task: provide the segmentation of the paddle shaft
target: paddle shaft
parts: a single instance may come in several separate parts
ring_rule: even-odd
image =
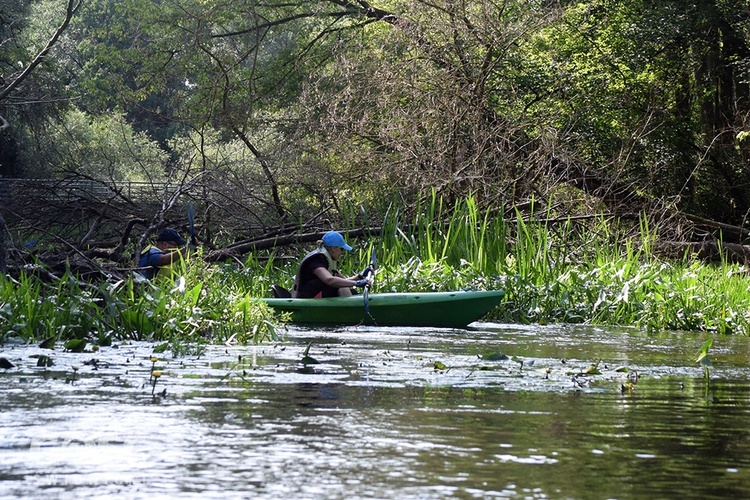
[[[192,241],[195,237],[195,229],[194,225],[195,211],[193,202],[189,200],[187,210],[187,214],[189,226],[189,230]]]
[[[365,312],[369,315],[369,292],[372,281],[366,285],[363,292]],[[376,256],[374,246],[371,252],[370,266],[372,275],[374,280],[376,265]]]

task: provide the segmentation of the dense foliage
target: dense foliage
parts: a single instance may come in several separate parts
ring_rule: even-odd
[[[684,231],[675,214],[691,214],[742,228],[750,211],[748,100],[750,96],[750,1],[594,0],[583,2],[400,0],[379,2],[336,0],[259,3],[253,0],[23,0],[0,0],[0,233],[0,258],[36,266],[50,248],[64,248],[60,261],[72,271],[52,287],[15,277],[3,283],[2,316],[10,331],[34,337],[69,324],[103,335],[121,328],[154,338],[169,338],[167,312],[188,331],[195,322],[199,338],[230,336],[220,328],[286,271],[262,267],[260,283],[244,279],[245,268],[198,266],[203,286],[188,282],[174,308],[172,295],[126,279],[91,289],[72,268],[75,259],[109,259],[125,277],[134,259],[155,231],[168,224],[186,229],[185,206],[189,199],[198,207],[196,230],[206,252],[252,239],[331,229],[377,229],[379,250],[393,258],[380,278],[382,288],[505,287],[509,298],[504,318],[520,321],[577,321],[639,324],[656,328],[693,328],[724,332],[748,330],[741,300],[727,307],[709,300],[708,282],[737,298],[745,292],[741,271],[733,268],[710,269],[686,260],[671,264],[656,260],[648,245],[653,235],[679,240],[723,237]],[[606,236],[592,243],[584,232],[563,229],[574,220],[601,222],[594,230]],[[38,297],[60,296],[75,286],[73,303],[38,302]],[[51,319],[56,314],[62,325],[41,328],[27,317]],[[612,253],[603,257],[611,234],[617,234]],[[236,265],[248,254],[226,253]]]
[[[400,214],[391,214],[385,222],[381,238],[352,241],[356,246],[342,261],[342,271],[349,276],[369,262],[372,249],[376,253],[378,270],[372,291],[453,291],[463,289],[504,289],[507,298],[486,319],[526,324],[559,322],[604,325],[632,325],[649,331],[688,330],[722,334],[750,334],[750,296],[746,268],[726,263],[712,267],[689,261],[671,262],[654,259],[647,250],[654,238],[645,223],[637,241],[609,229],[611,225],[600,219],[575,224],[569,220],[543,224],[518,221],[510,224],[490,211],[478,209],[473,198],[449,206],[435,196],[426,204],[416,208],[417,217],[405,220]],[[128,340],[168,341],[174,353],[210,342],[254,342],[272,339],[283,329],[284,318],[276,317],[257,297],[270,295],[270,285],[276,283],[291,288],[297,260],[251,257],[240,264],[210,265],[194,254],[176,270],[179,278],[150,282],[132,277],[93,285],[78,280],[70,272],[52,284],[26,274],[17,279],[0,278],[0,342],[12,336],[38,342],[48,338],[58,341],[82,340],[91,344]]]
[[[337,210],[353,198],[375,202],[390,192],[407,208],[426,185],[455,200],[472,193],[482,204],[503,208],[526,202],[533,194],[545,201],[562,186],[602,200],[605,209],[622,213],[667,206],[730,223],[742,225],[750,208],[747,129],[750,63],[750,3],[718,0],[695,2],[666,1],[508,2],[341,1],[259,3],[252,1],[38,0],[0,3],[3,44],[0,114],[12,125],[1,134],[0,172],[3,176],[80,177],[102,181],[117,198],[114,181],[131,180],[186,185],[185,192],[202,203],[205,238],[310,220],[323,210],[338,220]],[[67,17],[71,19],[40,65],[17,81]],[[117,218],[154,217],[127,206],[118,207]],[[160,209],[167,214],[176,206],[168,201]]]

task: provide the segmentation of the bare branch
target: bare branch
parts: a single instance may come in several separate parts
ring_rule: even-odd
[[[17,86],[21,84],[38,65],[41,64],[46,56],[59,39],[62,34],[67,28],[73,16],[81,5],[81,0],[68,0],[65,18],[63,22],[57,29],[52,37],[44,48],[18,76],[6,87],[0,93],[0,101],[7,97]]]

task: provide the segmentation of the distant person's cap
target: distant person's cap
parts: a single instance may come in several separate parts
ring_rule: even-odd
[[[330,231],[324,235],[322,239],[325,246],[330,247],[338,247],[342,248],[347,251],[352,250],[352,247],[347,244],[341,234],[335,231]]]
[[[184,245],[188,242],[183,238],[180,235],[175,229],[171,228],[166,228],[161,231],[157,237],[157,241],[163,241],[173,243],[180,245]]]

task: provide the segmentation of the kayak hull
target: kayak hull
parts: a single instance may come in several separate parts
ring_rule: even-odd
[[[278,313],[291,313],[291,318],[294,323],[317,325],[355,325],[444,327],[461,328],[480,319],[499,304],[504,296],[503,290],[487,291],[432,292],[422,293],[369,293],[367,306],[370,313],[366,312],[363,294],[347,297],[308,299],[290,298],[267,298],[261,299]]]

